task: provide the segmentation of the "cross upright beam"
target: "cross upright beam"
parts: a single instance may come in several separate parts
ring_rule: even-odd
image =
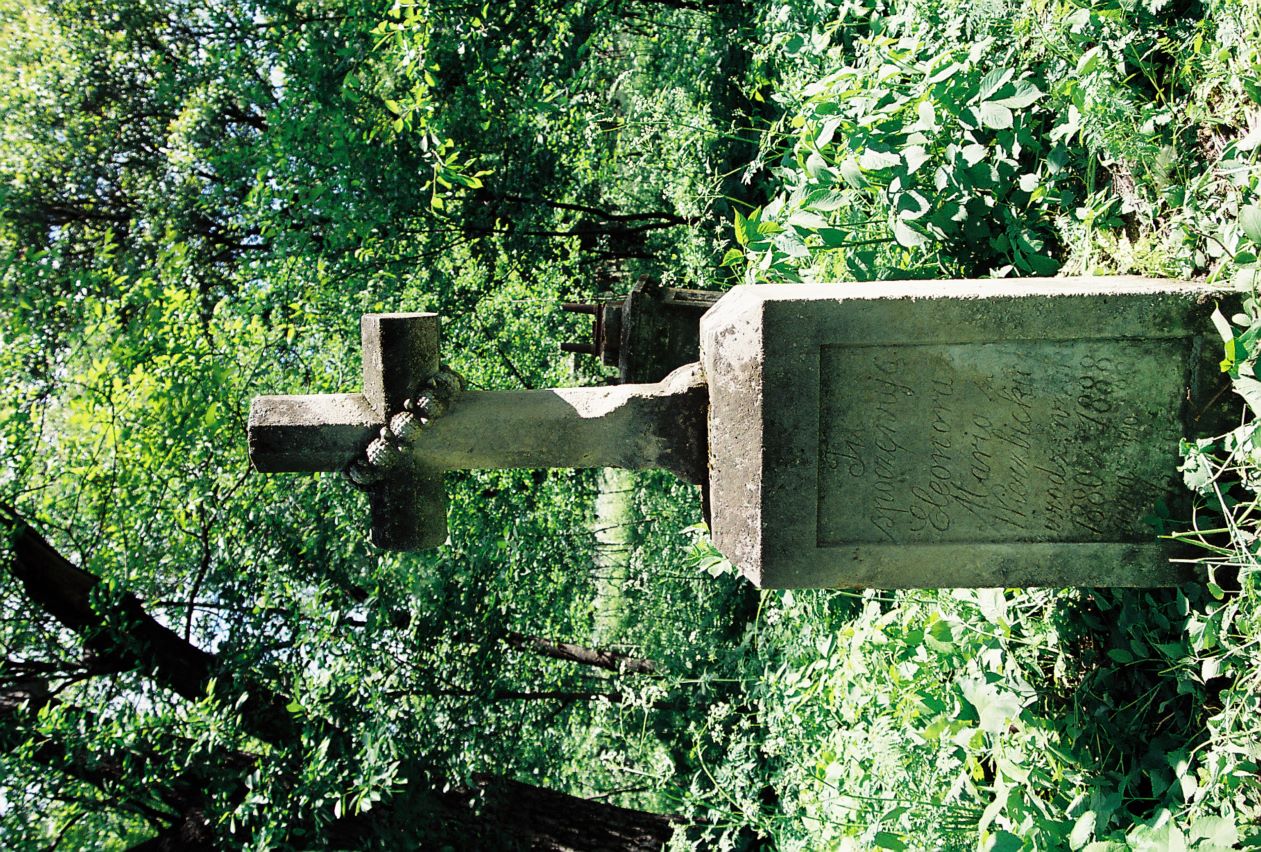
[[[469,469],[618,467],[666,469],[692,483],[704,482],[707,470],[705,430],[707,392],[697,364],[692,364],[653,384],[519,391],[487,391],[464,393],[445,415],[428,419],[414,442],[399,446],[399,460],[369,488],[373,543],[386,549],[422,549],[442,544],[447,534],[442,472]],[[364,374],[364,393],[258,397],[253,401],[249,424],[250,458],[259,472],[305,472],[342,470],[363,457],[369,445],[394,437],[387,426],[439,371],[439,322],[436,314],[366,314],[361,321]]]

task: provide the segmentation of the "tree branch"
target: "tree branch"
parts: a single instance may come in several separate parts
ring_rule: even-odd
[[[433,837],[476,841],[470,848],[520,848],[590,850],[658,850],[668,840],[678,822],[676,818],[617,807],[506,779],[478,776],[473,787],[459,785],[436,794],[424,784],[408,785],[409,795],[419,796],[419,809],[390,801],[368,813],[349,815],[319,829],[318,836],[334,845],[358,845],[378,831],[409,831],[414,838],[416,814],[421,813],[433,822]],[[200,700],[211,689],[211,679],[221,666],[216,656],[193,646],[145,613],[138,599],[128,593],[112,599],[108,618],[97,611],[102,602],[100,579],[70,563],[11,508],[0,504],[0,524],[11,536],[13,557],[10,569],[33,601],[78,635],[95,653],[150,673],[154,680],[190,700]],[[303,754],[303,737],[286,708],[287,700],[261,684],[215,678],[215,696],[226,703],[240,696],[236,708],[245,730],[297,756]],[[215,848],[215,839],[196,793],[210,786],[205,784],[170,801],[175,814],[149,809],[167,827],[136,849],[159,850]],[[10,687],[7,699],[0,700],[0,722],[53,700],[46,681],[32,679]],[[72,773],[89,768],[57,742],[46,740],[36,748],[36,759]],[[495,697],[525,700],[575,700],[596,698],[596,694],[502,692]],[[109,787],[122,776],[124,761],[99,763],[94,785]],[[0,724],[0,744],[12,748],[27,740],[13,724]],[[468,807],[477,798],[483,803],[479,810]],[[423,777],[422,766],[413,774]]]
[[[551,658],[570,661],[614,671],[647,674],[655,673],[657,669],[653,661],[603,649],[593,648],[570,643],[553,641],[540,637],[511,632],[504,638],[508,645],[519,650],[527,651]]]

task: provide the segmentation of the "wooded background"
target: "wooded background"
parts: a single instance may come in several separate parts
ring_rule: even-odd
[[[1254,1],[589,0],[533,3],[94,0],[0,3],[0,372],[0,522],[0,844],[8,848],[513,848],[593,849],[1220,848],[1261,839],[1261,625],[1253,511],[1258,464],[1248,412],[1231,436],[1188,436],[1186,476],[1204,504],[1194,519],[1152,515],[1153,532],[1194,541],[1204,580],[1175,590],[755,591],[714,551],[700,522],[699,492],[664,475],[521,470],[449,476],[451,544],[432,553],[384,554],[368,546],[366,500],[337,475],[252,475],[244,422],[253,395],[357,390],[360,313],[427,309],[443,314],[446,358],[479,389],[601,382],[601,367],[559,353],[585,326],[559,304],[625,293],[642,274],[672,286],[721,289],[734,283],[1113,273],[1254,282],[1261,239],[1261,15]],[[1258,406],[1252,363],[1261,328],[1254,302],[1225,324],[1224,379]]]

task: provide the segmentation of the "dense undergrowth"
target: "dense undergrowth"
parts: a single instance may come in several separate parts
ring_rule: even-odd
[[[679,666],[707,670],[700,679],[677,673],[681,688],[706,706],[682,727],[662,732],[675,747],[673,762],[643,756],[673,801],[715,824],[703,839],[678,837],[677,844],[784,848],[1209,849],[1261,843],[1261,632],[1256,529],[1258,451],[1249,410],[1234,433],[1187,443],[1186,481],[1203,499],[1195,517],[1173,519],[1167,533],[1195,543],[1199,581],[1174,590],[966,590],[935,592],[765,592],[739,640],[682,657]],[[980,276],[1127,274],[1229,281],[1250,292],[1260,249],[1261,15],[1255,5],[1235,3],[970,3],[856,2],[772,4],[761,12],[762,45],[750,85],[782,111],[743,176],[771,187],[770,203],[740,210],[725,265],[748,283]],[[1243,314],[1222,320],[1230,376],[1251,406],[1258,402],[1251,366],[1258,329],[1251,300]],[[702,538],[685,564],[735,583]],[[667,655],[695,638],[651,629],[639,641]],[[647,610],[682,603],[658,590]]]

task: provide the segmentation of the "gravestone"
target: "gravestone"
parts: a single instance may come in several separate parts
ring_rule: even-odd
[[[699,360],[699,321],[723,294],[719,292],[662,287],[659,282],[643,277],[622,302],[565,303],[563,310],[592,316],[590,341],[561,343],[562,351],[599,357],[605,365],[617,367],[621,383],[638,383],[658,381],[678,367]]]
[[[368,315],[363,319],[364,394],[257,398],[250,415],[250,457],[259,471],[361,469],[365,458],[390,460],[368,482],[375,543],[398,548],[432,547],[447,536],[440,480],[443,470],[494,467],[660,467],[709,487],[714,542],[750,580],[763,587],[1154,586],[1184,579],[1146,520],[1162,502],[1176,514],[1188,504],[1177,475],[1179,438],[1212,431],[1205,408],[1219,387],[1218,347],[1208,318],[1219,292],[1192,284],[1134,279],[1052,279],[737,287],[701,319],[701,358],[658,383],[537,391],[471,392],[403,430],[397,416],[423,395],[437,373],[438,321],[434,314]]]

